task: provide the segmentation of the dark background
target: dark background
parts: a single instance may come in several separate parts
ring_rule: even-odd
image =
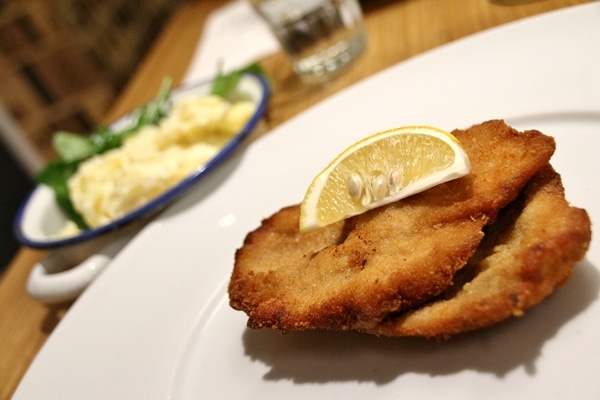
[[[21,203],[34,186],[32,180],[7,149],[1,141],[0,144],[0,275],[2,273],[15,254],[19,246],[13,234],[13,221],[16,213]]]

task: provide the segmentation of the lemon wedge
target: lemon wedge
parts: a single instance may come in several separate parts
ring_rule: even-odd
[[[300,231],[307,232],[421,192],[439,184],[461,177],[469,173],[471,168],[468,156],[457,139],[450,133],[434,127],[426,126],[405,126],[372,135],[350,146],[340,154],[323,170],[312,181],[301,204]]]

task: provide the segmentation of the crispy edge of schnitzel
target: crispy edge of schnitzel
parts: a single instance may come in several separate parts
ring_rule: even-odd
[[[468,129],[453,132],[462,143],[473,164],[472,173],[466,177],[440,185],[420,194],[305,235],[298,233],[298,214],[296,207],[287,208],[266,219],[258,229],[250,233],[235,256],[235,263],[229,286],[230,305],[235,309],[242,310],[249,316],[248,326],[254,328],[275,328],[282,331],[308,329],[370,329],[392,312],[415,307],[438,295],[452,284],[454,275],[473,254],[483,236],[482,228],[496,217],[497,212],[516,197],[528,180],[549,161],[555,147],[553,139],[537,131],[518,132],[501,121],[489,121]]]
[[[389,336],[418,336],[441,339],[489,326],[514,316],[522,316],[525,310],[539,303],[571,277],[575,264],[583,258],[591,240],[591,222],[585,210],[571,206],[566,199],[560,175],[547,165],[527,186],[521,198],[503,210],[494,224],[487,228],[485,237],[475,255],[457,275],[455,284],[434,301],[413,311],[397,314],[366,332]]]

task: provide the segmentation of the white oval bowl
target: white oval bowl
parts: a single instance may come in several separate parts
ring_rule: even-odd
[[[80,243],[118,229],[164,207],[200,180],[228,157],[242,143],[244,138],[252,131],[264,113],[269,95],[268,85],[262,77],[251,73],[244,73],[236,89],[239,95],[256,103],[256,110],[244,127],[208,162],[199,166],[195,171],[177,185],[135,210],[107,224],[82,231],[73,236],[63,237],[55,236],[68,221],[55,200],[53,191],[45,185],[38,185],[22,203],[16,215],[13,228],[16,238],[21,244],[34,248],[55,248]],[[193,95],[200,96],[208,94],[213,82],[206,82],[199,84],[179,87],[172,92],[172,101],[177,102],[182,96]],[[126,122],[129,116],[127,115],[115,122],[112,126],[117,126]]]

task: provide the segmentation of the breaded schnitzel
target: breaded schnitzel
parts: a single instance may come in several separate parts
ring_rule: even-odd
[[[443,338],[488,326],[513,316],[521,316],[526,309],[540,302],[571,276],[575,263],[583,258],[591,239],[591,230],[589,217],[583,209],[571,207],[565,199],[560,176],[548,165],[529,182],[520,198],[501,211],[496,222],[485,229],[485,237],[474,256],[457,275],[454,285],[428,304],[408,312],[392,314],[386,321],[367,331],[378,335],[397,336],[422,336],[430,338]]]
[[[387,315],[416,307],[437,296],[452,285],[454,276],[473,255],[483,237],[483,228],[494,220],[499,210],[514,200],[528,181],[549,162],[555,147],[553,139],[537,131],[518,132],[501,121],[490,121],[465,130],[453,132],[469,156],[472,166],[472,174],[443,184],[416,195],[307,234],[301,234],[298,229],[299,206],[288,207],[265,220],[260,227],[247,236],[242,247],[237,252],[229,287],[230,305],[249,314],[248,326],[255,328],[275,328],[283,331],[305,329],[374,329]]]

